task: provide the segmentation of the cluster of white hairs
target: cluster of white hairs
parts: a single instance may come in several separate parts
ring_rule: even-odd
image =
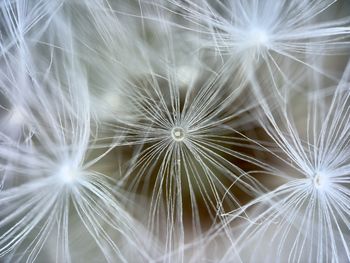
[[[8,263],[18,262],[156,262],[311,262],[350,262],[350,1],[332,0],[0,0],[0,261]]]

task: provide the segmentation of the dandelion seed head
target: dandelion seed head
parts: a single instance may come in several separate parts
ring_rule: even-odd
[[[181,127],[174,127],[171,132],[171,135],[174,140],[178,142],[180,142],[184,140],[186,136],[186,134],[185,130]]]

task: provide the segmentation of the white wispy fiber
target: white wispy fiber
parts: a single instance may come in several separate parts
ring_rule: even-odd
[[[222,262],[350,262],[350,117],[350,2],[337,0],[165,0],[1,0],[0,5],[0,262],[7,262]]]

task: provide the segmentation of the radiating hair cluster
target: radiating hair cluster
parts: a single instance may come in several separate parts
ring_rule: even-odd
[[[197,262],[310,262],[350,262],[350,3],[346,0],[38,0],[1,0],[0,5],[0,262],[12,262],[136,262],[172,263]]]

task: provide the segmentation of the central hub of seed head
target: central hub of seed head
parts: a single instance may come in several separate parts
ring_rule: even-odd
[[[263,46],[267,46],[269,40],[268,36],[266,32],[262,30],[255,30],[251,32],[250,39],[255,46],[259,47]]]
[[[171,135],[174,140],[178,142],[183,141],[185,137],[185,130],[181,127],[174,127],[171,132]]]
[[[313,180],[313,184],[315,188],[320,189],[320,188],[324,188],[327,182],[326,181],[326,180],[325,176],[320,173],[319,173],[315,174],[315,175],[312,180]]]
[[[270,38],[268,33],[266,30],[255,27],[252,27],[246,34],[243,39],[243,45],[249,53],[248,53],[252,58],[257,59],[261,56],[264,55],[267,50],[269,50],[270,44]]]
[[[68,165],[63,165],[60,170],[59,169],[58,175],[62,181],[63,183],[68,184],[72,184],[76,181],[79,176],[78,171],[77,171],[73,168]]]

